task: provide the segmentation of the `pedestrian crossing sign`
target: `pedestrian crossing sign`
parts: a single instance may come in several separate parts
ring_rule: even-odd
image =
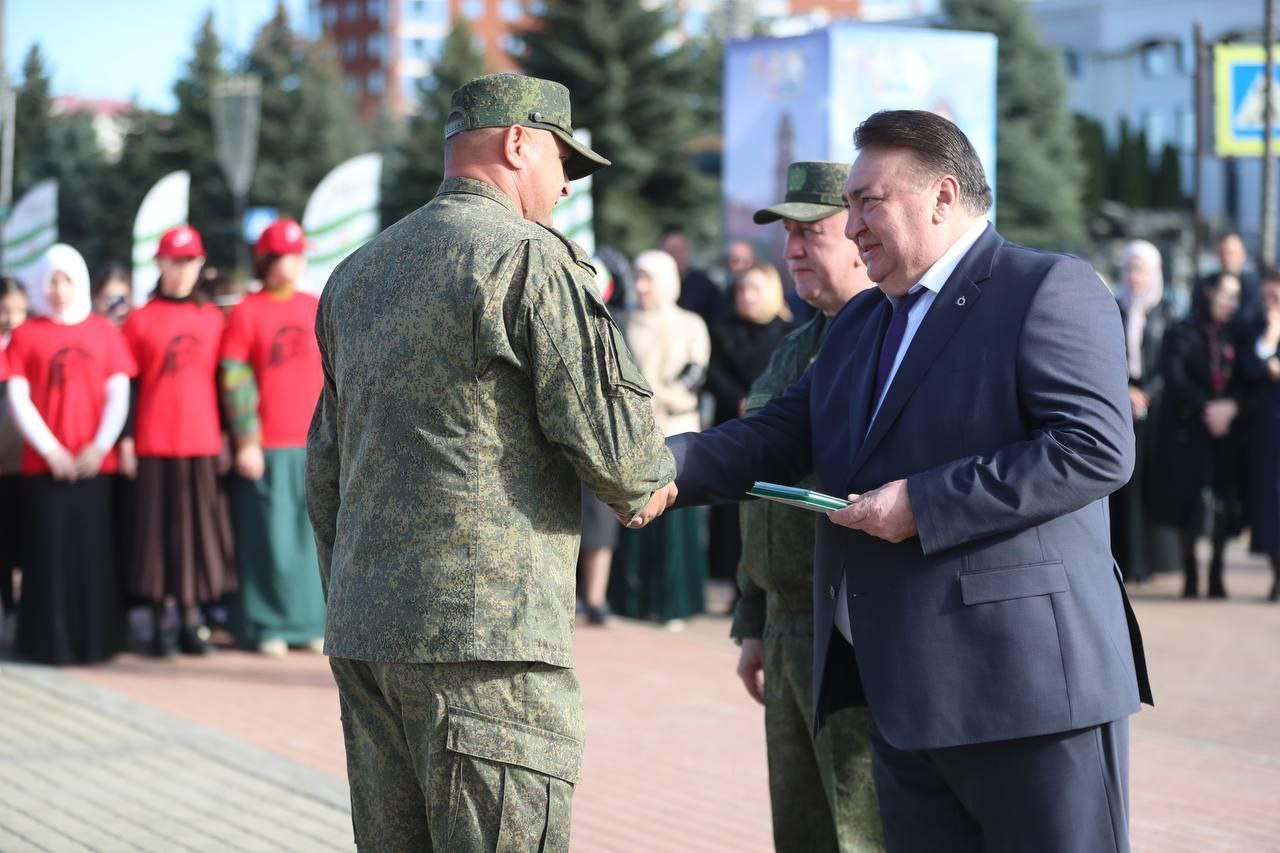
[[[1222,44],[1214,46],[1216,154],[1222,157],[1258,157],[1264,154],[1265,63],[1265,48],[1259,45]],[[1276,73],[1274,78],[1278,81],[1272,88],[1273,150],[1280,153],[1280,73]],[[1280,45],[1275,48],[1276,67],[1273,71],[1280,72]]]

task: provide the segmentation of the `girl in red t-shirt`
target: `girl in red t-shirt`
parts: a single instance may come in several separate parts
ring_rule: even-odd
[[[314,539],[304,500],[305,445],[308,427],[323,381],[319,350],[314,333],[318,299],[296,289],[305,268],[305,243],[301,227],[292,220],[279,220],[265,229],[254,247],[255,270],[265,290],[247,296],[231,312],[222,348],[223,402],[236,446],[235,471],[230,487],[240,587],[230,609],[233,631],[241,643],[273,656],[283,655],[291,644],[321,650],[325,620],[325,609]]]
[[[208,654],[207,630],[201,625],[200,605],[215,602],[235,588],[230,523],[219,479],[220,463],[225,468],[217,394],[216,370],[224,323],[221,312],[195,290],[205,254],[199,232],[182,225],[163,234],[156,256],[161,278],[149,302],[129,315],[122,329],[139,367],[134,410],[134,443],[137,460],[134,555],[129,587],[134,596],[152,605],[155,625],[150,652],[160,657],[179,650],[189,654]],[[175,649],[174,636],[163,628],[168,600],[178,603],[182,622]]]
[[[129,412],[129,378],[136,374],[136,366],[117,328],[90,313],[89,277],[82,257],[71,247],[59,243],[47,251],[36,274],[31,295],[36,317],[14,330],[5,354],[9,373],[7,395],[12,414],[25,443],[21,466],[24,477],[24,573],[22,615],[18,623],[17,648],[22,657],[53,664],[87,663],[108,659],[119,649],[123,623],[116,578],[111,475],[117,470],[114,446]]]

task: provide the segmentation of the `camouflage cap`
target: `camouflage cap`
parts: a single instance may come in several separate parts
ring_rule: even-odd
[[[805,222],[813,222],[830,216],[847,207],[843,195],[843,187],[851,170],[851,164],[820,161],[800,161],[789,164],[787,178],[787,191],[783,202],[757,211],[752,218],[756,224],[766,224],[783,218]]]
[[[587,176],[611,162],[573,138],[570,101],[568,89],[560,83],[510,72],[502,72],[479,77],[463,85],[452,93],[448,120],[445,129],[445,139],[465,131],[481,128],[519,125],[549,130],[569,147],[570,155],[565,165],[566,176],[572,181]]]

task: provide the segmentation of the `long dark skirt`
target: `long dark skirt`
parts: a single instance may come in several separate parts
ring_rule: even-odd
[[[14,569],[20,567],[22,559],[23,501],[24,478],[17,474],[0,475],[0,605],[6,613],[14,612],[16,604],[14,581]]]
[[[1151,458],[1152,450],[1150,420],[1135,421],[1135,469],[1129,482],[1110,497],[1111,533],[1113,555],[1125,579],[1136,581],[1148,580],[1154,572],[1180,570],[1182,563],[1177,530],[1167,525],[1154,523],[1149,519],[1147,510],[1150,466],[1160,462]]]
[[[120,649],[123,636],[123,612],[116,575],[113,523],[113,476],[100,476],[72,483],[59,482],[46,475],[24,478],[26,532],[24,538],[22,605],[17,634],[18,655],[36,662],[58,665],[92,663],[108,659]]]
[[[663,621],[704,613],[707,570],[700,510],[692,508],[667,512],[640,530],[623,529],[608,587],[608,601],[614,612],[625,616]]]
[[[129,589],[134,598],[157,605],[172,597],[182,608],[213,602],[237,587],[232,559],[232,532],[227,502],[218,477],[216,457],[173,458],[165,457],[141,457],[138,461],[133,552]]]
[[[300,644],[323,637],[325,624],[325,608],[313,530],[305,507],[305,448],[265,450],[265,475],[256,482],[233,476],[230,483],[231,504],[234,523],[239,591],[228,603],[232,631],[240,643],[252,648],[265,640],[283,640],[290,644]]]

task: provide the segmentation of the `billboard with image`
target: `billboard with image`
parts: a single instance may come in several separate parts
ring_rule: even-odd
[[[950,118],[968,135],[983,163],[989,184],[994,188],[996,161],[996,39],[991,34],[848,22],[793,38],[762,38],[729,43],[725,56],[723,197],[725,240],[745,238],[781,267],[783,234],[781,225],[755,226],[751,217],[755,210],[783,200],[787,165],[795,160],[853,161],[853,129],[870,114],[883,109],[926,109]]]

